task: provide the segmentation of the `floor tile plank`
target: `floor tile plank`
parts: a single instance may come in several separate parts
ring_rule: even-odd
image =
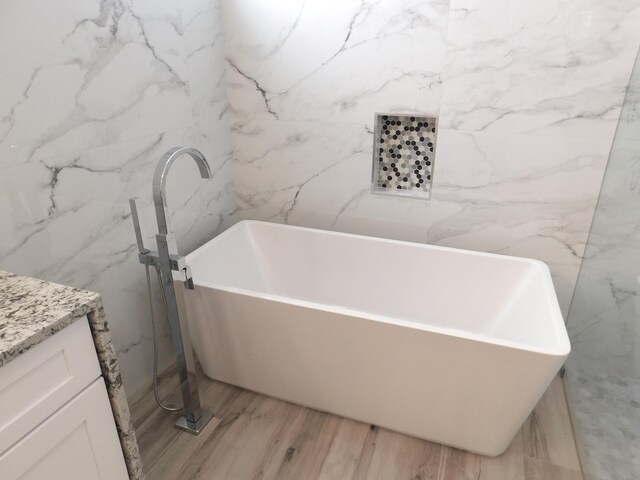
[[[506,452],[497,457],[492,457],[480,456],[480,475],[477,480],[490,480],[502,478],[512,480],[524,480],[525,476],[524,468],[523,447],[521,432],[518,432]]]
[[[202,405],[216,412],[216,422],[197,437],[176,430],[172,425],[179,414],[165,412],[151,406],[149,399],[141,399],[132,406],[147,476],[151,480],[228,480],[285,480],[289,479],[322,480],[466,480],[582,480],[562,384],[556,379],[505,453],[495,458],[478,455],[267,397],[223,383],[204,378],[200,381]],[[178,390],[161,384],[162,392],[173,402],[179,402]],[[165,383],[175,381],[175,374],[162,376]]]
[[[269,464],[265,466],[264,475],[259,479],[270,480],[296,480],[302,478],[317,478],[320,472],[325,459],[337,434],[340,424],[341,418],[303,407],[301,414],[297,415],[282,441],[274,453]]]
[[[342,419],[336,435],[318,476],[318,480],[350,480],[354,475],[360,458],[370,431],[370,425],[346,419]]]
[[[217,398],[218,402],[213,401],[208,397],[203,397],[203,404],[208,408],[212,408],[217,415],[216,424],[208,426],[198,437],[184,432],[178,432],[178,436],[169,449],[164,452],[152,466],[148,467],[149,478],[161,480],[176,479],[184,480],[192,478],[199,478],[198,474],[205,461],[211,457],[210,453],[224,436],[226,432],[240,416],[257,398],[256,394],[233,387],[221,390],[221,395]],[[211,395],[216,386],[215,384],[211,389],[207,390],[207,394]]]
[[[581,472],[565,468],[534,459],[530,458],[525,458],[525,480],[584,480]]]
[[[384,429],[380,429],[372,459],[367,474],[366,478],[372,480],[385,480],[389,479],[406,480],[418,479],[423,480],[436,480],[438,475],[442,445],[411,437]]]
[[[438,480],[476,480],[480,478],[481,470],[480,456],[451,447],[444,446],[442,458],[439,470]]]
[[[370,425],[360,453],[352,479],[353,480],[363,480],[367,478],[367,473],[369,469],[377,443],[378,437],[380,433],[380,428],[374,425]]]
[[[267,397],[257,396],[255,401],[244,411],[237,418],[230,426],[214,447],[207,451],[208,456],[199,463],[199,471],[202,478],[256,478],[256,474],[262,467],[262,463],[269,449],[270,445],[277,444],[291,425],[291,410],[286,403]]]
[[[525,456],[572,470],[580,471],[580,465],[568,411],[564,389],[561,379],[556,377],[525,423],[522,429],[523,447]]]

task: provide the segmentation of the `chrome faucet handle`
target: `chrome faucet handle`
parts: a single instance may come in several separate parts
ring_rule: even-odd
[[[153,252],[143,257],[150,257],[150,261],[158,265],[162,268],[163,263],[166,263],[166,268],[174,281],[183,281],[185,288],[191,290],[195,289],[190,268],[186,263],[186,259],[177,253],[177,244],[174,234],[167,234],[159,233],[155,235],[158,248],[158,252]],[[181,273],[184,277],[180,277]]]
[[[195,286],[193,280],[191,271],[190,267],[187,265],[181,270],[183,271],[185,276],[184,287],[187,289],[191,290],[195,290]]]
[[[135,232],[137,245],[138,247],[139,253],[144,254],[149,253],[149,249],[147,249],[144,245],[142,230],[139,216],[139,212],[142,210],[141,205],[141,201],[139,197],[134,197],[129,199],[131,214]]]

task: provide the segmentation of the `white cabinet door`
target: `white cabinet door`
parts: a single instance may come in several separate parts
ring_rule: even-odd
[[[0,479],[5,480],[126,480],[128,476],[121,448],[103,379],[99,378],[58,411],[3,454],[0,458]]]
[[[68,326],[21,355],[0,369],[0,455],[4,452],[64,405],[97,378],[101,373],[87,318],[83,318]]]

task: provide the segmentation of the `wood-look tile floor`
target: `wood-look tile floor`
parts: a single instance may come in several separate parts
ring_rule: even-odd
[[[338,480],[344,479],[399,480],[582,480],[562,382],[556,378],[506,452],[499,457],[489,458],[288,403],[205,378],[201,383],[202,404],[216,413],[216,421],[197,437],[176,430],[173,426],[176,415],[157,409],[150,391],[132,405],[132,416],[138,438],[148,480],[226,479],[235,480],[253,479]],[[169,373],[161,380],[161,393],[174,402],[178,402],[175,374]]]

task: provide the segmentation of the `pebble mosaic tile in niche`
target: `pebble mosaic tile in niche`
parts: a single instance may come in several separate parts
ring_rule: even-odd
[[[430,194],[436,142],[437,116],[424,116],[392,114],[376,114],[374,142],[373,175],[373,192],[397,195],[429,198]]]

